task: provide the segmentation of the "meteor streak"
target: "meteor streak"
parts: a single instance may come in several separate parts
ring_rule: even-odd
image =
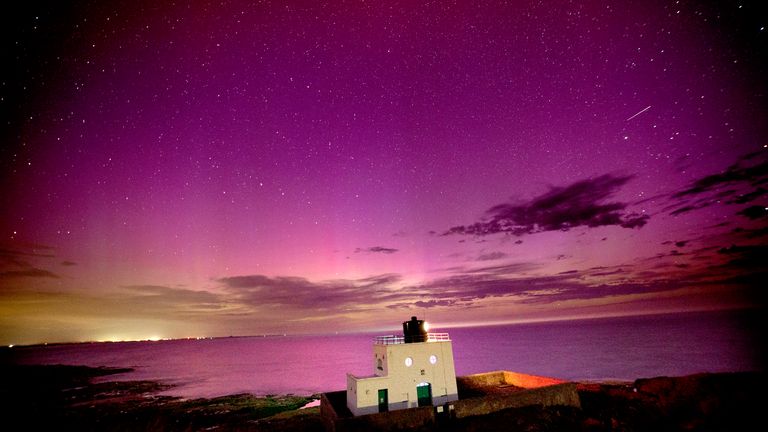
[[[643,113],[651,108],[651,105],[648,106],[635,114],[626,119],[626,121],[628,121],[634,118]]]

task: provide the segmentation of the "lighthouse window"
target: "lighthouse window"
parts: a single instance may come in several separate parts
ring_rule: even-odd
[[[408,367],[412,366],[413,362],[413,359],[410,357],[406,357],[405,360],[405,365]]]
[[[432,364],[436,364],[437,360],[437,356],[435,355],[431,355],[429,358],[429,362]]]

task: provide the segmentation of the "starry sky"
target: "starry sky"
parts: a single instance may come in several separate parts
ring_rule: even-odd
[[[684,311],[762,307],[768,221],[768,134],[766,14],[759,1],[386,1],[95,1],[49,2],[31,0],[2,17],[0,197],[0,344],[387,329],[416,314],[442,326]]]

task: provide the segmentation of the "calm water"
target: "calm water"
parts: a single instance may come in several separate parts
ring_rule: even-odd
[[[631,379],[664,375],[681,375],[702,372],[764,370],[760,341],[752,330],[760,318],[756,312],[716,312],[584,320],[576,321],[449,329],[453,345],[457,375],[504,369],[568,379]],[[307,394],[344,388],[346,371],[363,376],[372,373],[372,334],[260,338],[259,337],[145,342],[77,344],[39,347],[16,347],[9,350],[11,361],[23,364],[62,364],[135,368],[135,372],[108,377],[127,380],[140,379],[154,380],[177,385],[168,394],[189,397],[209,397],[244,392],[259,394]]]

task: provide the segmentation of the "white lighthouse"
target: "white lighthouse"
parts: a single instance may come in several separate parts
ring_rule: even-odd
[[[359,378],[347,373],[347,406],[354,416],[422,406],[439,406],[458,399],[454,363],[451,342],[448,333],[428,333],[427,323],[414,317],[403,323],[403,336],[379,336],[374,339],[373,354],[374,375]]]

